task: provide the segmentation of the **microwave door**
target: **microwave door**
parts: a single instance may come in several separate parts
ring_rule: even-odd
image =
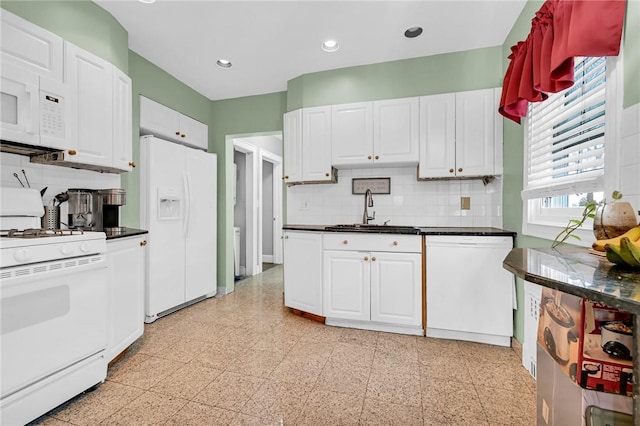
[[[40,77],[39,104],[39,122],[40,144],[43,147],[58,149],[63,149],[68,148],[69,142],[67,138],[69,130],[67,127],[67,118],[70,117],[69,108],[69,85],[46,77]]]
[[[0,138],[6,141],[22,143],[30,145],[39,145],[39,137],[36,125],[39,119],[38,91],[39,85],[39,77],[33,73],[15,68],[9,64],[3,64],[1,71],[1,82],[0,87],[1,95]]]

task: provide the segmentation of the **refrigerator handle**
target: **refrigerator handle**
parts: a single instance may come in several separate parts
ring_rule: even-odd
[[[189,176],[187,172],[183,172],[183,182],[185,198],[185,216],[183,222],[183,234],[186,236],[189,230],[190,215],[191,205],[191,200],[190,187]]]

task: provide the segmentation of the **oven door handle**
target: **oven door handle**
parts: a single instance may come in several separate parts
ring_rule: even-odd
[[[189,176],[187,172],[183,172],[183,185],[185,197],[185,205],[183,223],[183,233],[185,236],[188,234],[190,221],[191,201],[190,187],[190,183]]]

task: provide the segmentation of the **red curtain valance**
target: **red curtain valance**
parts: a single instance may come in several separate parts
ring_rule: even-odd
[[[625,13],[626,0],[547,0],[532,19],[531,31],[526,40],[522,41],[511,47],[510,61],[504,77],[499,113],[520,124],[520,117],[526,116],[528,103],[543,101],[548,97],[547,93],[555,93],[572,86],[574,81],[574,56],[617,56],[619,52]]]

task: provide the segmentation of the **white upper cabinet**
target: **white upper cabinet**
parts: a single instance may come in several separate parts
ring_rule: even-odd
[[[420,160],[418,178],[473,177],[500,174],[502,170],[502,135],[497,108],[500,95],[498,89],[484,89],[478,90],[438,95],[425,96],[420,98]]]
[[[495,119],[498,115],[494,89],[487,89],[456,93],[456,176],[465,176],[493,175],[495,171]]]
[[[65,79],[70,88],[71,112],[69,121],[70,135],[68,146],[68,152],[73,162],[99,166],[112,164],[113,152],[113,65],[106,61],[68,42],[65,42]]]
[[[419,97],[379,101],[374,102],[374,134],[373,159],[375,165],[400,166],[417,165],[419,160]]]
[[[418,152],[419,146],[419,97],[337,105],[332,106],[332,165],[338,167],[353,166],[367,167],[374,166],[405,166],[418,164],[419,158]]]
[[[315,183],[332,182],[331,151],[331,107],[317,107],[300,109],[284,114],[284,174],[283,179],[287,183],[311,182]]]
[[[113,92],[114,96],[113,105],[113,166],[122,170],[129,171],[136,165],[133,161],[132,152],[132,92],[131,79],[119,69],[114,67],[113,80]]]
[[[455,140],[455,93],[449,93],[420,97],[420,155],[419,178],[426,178],[455,176],[455,163],[456,159]]]
[[[208,146],[208,126],[205,124],[154,101],[140,95],[140,128],[142,133],[148,133],[163,138],[201,149],[207,150]]]
[[[23,69],[60,82],[63,80],[63,65],[64,59],[62,38],[22,18],[3,9],[1,15],[1,62],[16,65]]]
[[[332,180],[331,159],[331,107],[315,107],[303,109],[302,126],[302,175],[303,181],[315,181],[319,182]]]
[[[284,164],[283,166],[284,174],[283,178],[285,182],[298,182],[302,181],[302,109],[298,109],[284,114],[283,121],[284,132],[283,133],[283,142]]]
[[[373,103],[371,102],[336,105],[332,106],[331,113],[332,124],[331,129],[332,161],[332,165],[339,167],[340,166],[371,163],[373,158]]]

